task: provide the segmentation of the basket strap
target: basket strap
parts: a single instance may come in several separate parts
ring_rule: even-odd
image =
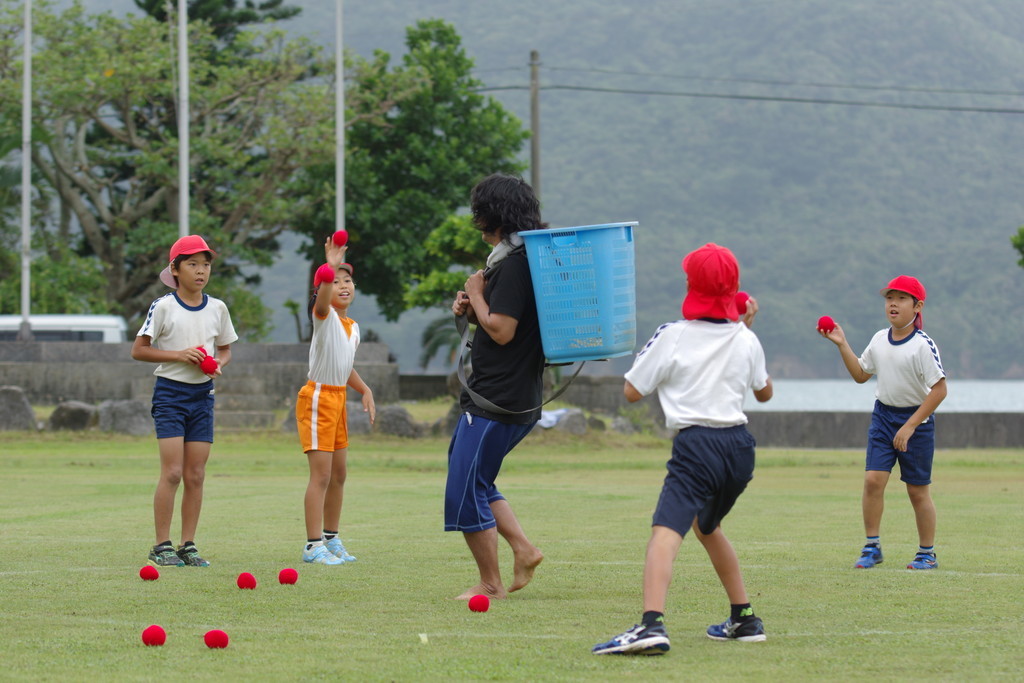
[[[457,356],[457,375],[463,388],[477,406],[492,413],[506,415],[517,415],[530,413],[542,407],[551,401],[559,397],[569,386],[583,368],[585,361],[580,362],[576,370],[562,386],[540,405],[530,409],[519,411],[511,411],[495,404],[471,389],[468,385],[465,370],[465,363],[464,359],[466,350],[471,346],[469,339],[469,323],[465,315],[455,317],[456,327],[460,334],[460,344]]]

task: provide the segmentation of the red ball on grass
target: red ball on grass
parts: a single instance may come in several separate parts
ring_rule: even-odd
[[[257,585],[257,581],[253,574],[246,572],[241,572],[237,578],[236,583],[240,589],[255,589]]]
[[[744,315],[747,310],[747,302],[751,296],[744,291],[739,291],[735,296],[735,301],[739,315]]]
[[[202,361],[199,366],[202,372],[209,375],[215,374],[219,366],[218,360],[211,356],[206,356]]]
[[[161,626],[153,624],[143,630],[141,637],[144,644],[148,646],[162,646],[166,641],[166,632]]]
[[[296,583],[298,576],[297,571],[293,568],[284,568],[279,573],[279,582],[284,585],[291,585]]]
[[[487,612],[489,608],[490,600],[487,595],[479,594],[471,597],[468,602],[469,609],[474,612]]]
[[[140,578],[147,581],[152,581],[159,578],[159,573],[156,567],[149,565],[145,565],[140,569],[139,574]]]
[[[834,330],[836,325],[834,321],[831,317],[826,315],[819,318],[817,325],[817,329],[828,333]]]
[[[208,648],[214,649],[217,648],[226,648],[229,643],[229,637],[227,633],[222,630],[215,629],[207,632],[204,636],[204,641]]]
[[[333,243],[339,247],[346,245],[348,240],[348,232],[343,229],[337,231],[333,233],[332,237]]]

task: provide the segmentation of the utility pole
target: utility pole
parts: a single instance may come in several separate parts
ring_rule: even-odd
[[[540,157],[540,121],[539,98],[539,69],[540,63],[538,50],[531,50],[530,58],[531,75],[530,79],[531,115],[531,184],[535,194],[539,200],[541,196]]]
[[[31,149],[31,107],[32,83],[32,0],[26,0],[24,8],[24,50],[22,96],[21,221],[21,307],[22,319],[17,337],[17,341],[32,341],[33,337],[30,320],[31,234],[30,226],[31,214],[31,170],[32,166]]]

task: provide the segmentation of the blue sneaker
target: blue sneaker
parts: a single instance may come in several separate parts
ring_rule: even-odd
[[[762,621],[759,617],[754,616],[738,622],[729,618],[723,623],[709,626],[707,630],[707,636],[712,639],[722,641],[761,642],[767,640]]]
[[[302,554],[302,561],[308,563],[316,563],[328,565],[337,565],[344,564],[344,561],[336,557],[323,545],[317,545],[309,549],[304,548]]]
[[[670,649],[669,639],[663,625],[659,624],[651,626],[636,625],[630,629],[606,642],[596,645],[592,649],[592,654],[622,654],[661,655]]]
[[[858,568],[869,569],[883,562],[883,555],[880,546],[874,545],[866,545],[862,550],[861,556],[853,567]]]
[[[936,557],[934,553],[917,553],[913,561],[907,565],[907,569],[916,570],[926,570],[939,568]]]
[[[326,547],[331,554],[345,562],[354,562],[358,560],[347,551],[339,537],[336,537],[328,541],[324,542],[324,547]]]

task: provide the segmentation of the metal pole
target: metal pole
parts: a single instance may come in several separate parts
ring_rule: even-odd
[[[336,0],[337,7],[335,12],[337,16],[336,34],[334,44],[335,72],[335,109],[334,116],[335,136],[334,187],[334,229],[339,230],[345,229],[345,53],[344,38],[342,30],[342,13],[344,0]]]
[[[24,10],[24,43],[22,105],[22,149],[21,198],[21,307],[22,319],[17,337],[18,341],[29,341],[33,339],[30,320],[31,232],[30,228],[31,206],[31,170],[32,166],[31,153],[32,38],[32,0],[26,0]]]
[[[531,116],[531,184],[535,194],[539,200],[541,196],[540,155],[540,120],[539,97],[539,53],[536,49],[530,52],[530,65],[531,69],[530,84],[530,92],[531,100],[530,104]]]
[[[179,91],[178,124],[179,148],[178,189],[179,237],[189,235],[190,187],[189,130],[190,105],[189,100],[188,18],[187,11],[187,0],[178,0],[178,43]]]

